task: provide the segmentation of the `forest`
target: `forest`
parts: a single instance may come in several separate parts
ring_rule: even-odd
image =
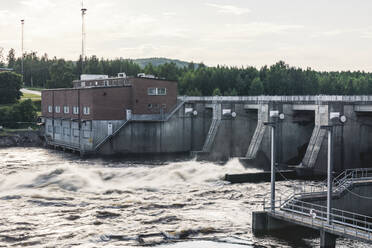
[[[75,61],[66,60],[62,58],[49,58],[47,54],[39,56],[36,52],[24,53],[24,81],[26,87],[53,88],[63,88],[72,86],[72,81],[79,78],[79,74],[106,74],[110,76],[116,76],[118,72],[124,72],[129,76],[134,76],[141,72],[170,80],[177,81],[180,95],[200,96],[221,95],[229,96],[268,95],[317,95],[321,94],[336,95],[361,95],[372,94],[372,73],[360,71],[347,71],[321,72],[308,68],[304,69],[288,65],[284,61],[280,61],[270,66],[264,66],[260,68],[250,67],[219,66],[211,67],[207,66],[202,63],[196,64],[192,62],[182,67],[173,62],[167,62],[155,66],[149,63],[143,68],[132,59],[106,59],[95,56],[86,57],[83,64],[81,57]],[[7,55],[0,56],[0,67],[13,68],[17,73],[21,73],[21,57],[16,57],[15,50],[11,49]]]

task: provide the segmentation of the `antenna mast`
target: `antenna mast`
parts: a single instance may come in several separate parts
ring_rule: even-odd
[[[24,83],[24,19],[22,19],[21,22],[22,27],[21,36],[21,51],[22,55],[21,60],[21,67],[22,79],[22,83]]]
[[[82,63],[82,73],[83,75],[84,63],[84,62],[86,54],[85,49],[86,49],[85,44],[86,40],[85,25],[85,17],[87,9],[85,8],[84,7],[83,0],[82,2],[82,6],[81,10],[82,18],[82,51],[81,55]]]

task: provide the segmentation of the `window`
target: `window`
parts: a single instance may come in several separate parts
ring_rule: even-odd
[[[70,136],[70,129],[66,127],[64,128],[63,129],[63,134],[66,136]]]
[[[79,107],[75,106],[73,108],[73,114],[77,115],[78,113],[79,115]]]
[[[48,125],[48,133],[52,133],[53,131],[52,125]]]
[[[64,106],[64,112],[65,114],[69,114],[69,106]]]
[[[48,112],[51,113],[53,112],[53,108],[50,104],[48,107]]]
[[[62,129],[58,126],[55,126],[55,134],[60,134],[61,130]]]
[[[148,88],[148,95],[166,95],[166,88]]]
[[[78,137],[79,135],[79,129],[73,129],[73,135],[74,137]]]
[[[83,138],[90,138],[90,131],[84,130],[83,133]]]
[[[148,95],[156,95],[156,88],[148,88]]]
[[[157,88],[157,95],[166,95],[166,88]]]
[[[166,104],[162,104],[162,109],[166,109]]]
[[[149,104],[147,105],[148,109],[152,109],[152,104]]]
[[[83,110],[84,115],[89,115],[90,113],[90,107],[84,107]]]
[[[60,113],[60,106],[55,106],[55,111],[56,113]]]

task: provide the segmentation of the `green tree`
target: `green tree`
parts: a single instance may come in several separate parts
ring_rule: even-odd
[[[14,103],[18,100],[19,100],[22,94],[20,91],[22,84],[22,82],[21,75],[17,74],[13,72],[0,72],[0,104],[5,104]]]
[[[157,75],[157,71],[153,65],[152,63],[148,63],[145,67],[144,69],[144,73],[146,74],[153,75]]]
[[[222,95],[220,89],[219,88],[215,88],[213,91],[212,95],[215,96],[221,96]]]
[[[15,55],[15,51],[12,47],[9,51],[7,58],[8,64],[8,68],[13,68],[15,67],[16,59]]]
[[[253,95],[262,95],[264,93],[263,84],[259,77],[256,77],[252,82],[251,86],[250,87],[250,94]]]
[[[73,64],[62,59],[58,59],[60,60],[55,60],[53,64],[50,69],[50,80],[47,81],[47,88],[65,88],[72,87],[72,82],[74,78],[73,69]]]

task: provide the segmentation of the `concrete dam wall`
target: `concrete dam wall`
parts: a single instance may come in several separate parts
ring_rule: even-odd
[[[270,161],[270,127],[264,124],[268,122],[276,122],[275,140],[277,149],[276,155],[278,164],[298,166],[315,174],[324,174],[327,161],[327,132],[323,126],[334,125],[333,129],[334,141],[334,165],[336,171],[342,171],[347,168],[372,167],[372,143],[368,142],[372,137],[372,96],[260,96],[258,97],[179,97],[179,106],[170,115],[157,118],[138,119],[134,118],[127,121],[112,121],[113,127],[113,133],[107,134],[108,121],[93,121],[91,125],[83,124],[80,131],[85,133],[72,143],[80,152],[101,154],[106,155],[119,154],[184,153],[194,152],[199,159],[214,160],[227,160],[232,157],[240,157],[246,165],[267,169]],[[269,116],[272,110],[285,115],[283,120]],[[346,122],[342,123],[331,119],[335,116],[346,116]],[[53,141],[60,142],[57,138],[56,134]],[[47,125],[53,125],[50,121],[46,120]],[[69,144],[66,140],[61,144]],[[70,124],[71,128],[77,124]]]

